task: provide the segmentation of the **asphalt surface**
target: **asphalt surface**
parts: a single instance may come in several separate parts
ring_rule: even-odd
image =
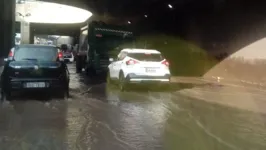
[[[266,118],[264,114],[257,112],[253,112],[225,106],[185,96],[175,91],[180,91],[186,89],[190,89],[195,85],[173,85],[172,90],[164,91],[137,89],[122,93],[115,89],[115,85],[110,87],[105,84],[103,79],[90,79],[82,74],[76,74],[74,65],[70,64],[69,69],[71,73],[71,98],[67,101],[59,99],[55,96],[44,93],[26,93],[16,95],[15,100],[10,102],[5,102],[1,104],[0,115],[0,150],[7,150],[102,150],[207,150],[253,150],[266,149]]]

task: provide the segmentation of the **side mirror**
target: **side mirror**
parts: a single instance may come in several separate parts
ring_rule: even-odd
[[[112,62],[115,60],[113,58],[109,58],[109,61]]]

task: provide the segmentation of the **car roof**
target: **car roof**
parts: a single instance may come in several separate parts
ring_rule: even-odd
[[[23,44],[15,46],[19,48],[24,47],[45,47],[50,48],[48,47],[52,48],[56,48],[56,46],[52,45],[48,45],[34,44]]]
[[[158,50],[148,49],[124,49],[122,50],[121,51],[121,52],[134,53],[150,53],[157,54],[161,54]]]

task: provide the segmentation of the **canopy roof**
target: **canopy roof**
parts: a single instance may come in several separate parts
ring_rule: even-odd
[[[16,6],[16,21],[23,21],[35,23],[52,23],[61,24],[80,23],[87,21],[92,15],[93,14],[89,11],[75,7],[54,3],[39,1],[25,1],[22,3],[17,3]]]

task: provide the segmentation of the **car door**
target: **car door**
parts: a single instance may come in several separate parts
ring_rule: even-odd
[[[119,56],[122,54],[120,52],[117,57],[109,66],[110,77],[113,78],[117,78],[116,75],[116,68],[117,70],[116,65],[119,60]]]
[[[123,61],[126,56],[126,52],[121,52],[118,56],[118,60],[115,62],[114,67],[114,77],[118,79],[119,77],[119,73],[122,67],[122,65]]]
[[[114,69],[115,64],[118,58],[117,58],[111,62],[108,68],[109,68],[110,77],[113,78],[115,78],[114,73],[115,72]]]

